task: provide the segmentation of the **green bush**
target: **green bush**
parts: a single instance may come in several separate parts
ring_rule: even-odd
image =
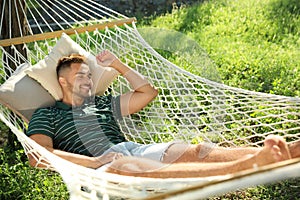
[[[16,200],[29,200],[33,199],[38,200],[53,199],[68,199],[68,193],[65,185],[62,181],[62,179],[57,173],[47,170],[41,170],[33,168],[28,165],[28,161],[23,149],[13,151],[11,147],[6,146],[0,149],[0,180],[1,178],[0,187],[1,188],[0,195],[0,199],[7,200],[13,199]]]
[[[200,46],[206,50],[210,57],[216,64],[222,80],[225,84],[250,90],[289,96],[300,96],[299,87],[300,89],[300,29],[300,2],[297,0],[266,0],[262,1],[242,0],[237,1],[225,0],[214,0],[212,1],[206,1],[192,7],[185,7],[176,9],[171,13],[153,20],[149,25],[161,28],[172,29],[184,33],[198,42]],[[181,60],[176,64],[181,65]]]
[[[290,96],[300,96],[300,38],[300,0],[266,0],[262,1],[244,0],[211,0],[188,7],[177,8],[164,16],[150,18],[139,24],[155,27],[177,30],[196,40],[200,46],[204,48],[217,67],[223,82],[229,85],[246,89]],[[57,173],[45,170],[40,170],[29,167],[28,162],[23,150],[12,150],[6,146],[0,149],[0,180],[0,199],[69,199],[66,187]],[[269,185],[256,187],[227,194],[212,199],[293,199],[299,195],[299,180],[291,180]],[[165,53],[164,55],[180,66],[197,74],[197,71],[181,58]]]
[[[232,86],[250,90],[275,94],[289,96],[300,96],[300,1],[296,0],[266,0],[262,1],[244,0],[213,0],[200,3],[191,7],[183,7],[173,10],[173,12],[160,17],[155,18],[147,22],[149,26],[182,32],[196,41],[205,50],[216,65],[223,83]],[[299,195],[299,179],[289,179],[291,180],[245,189],[209,199],[292,199]],[[197,74],[196,66],[191,70],[184,58],[174,57],[165,52],[164,56],[179,66],[193,73]]]

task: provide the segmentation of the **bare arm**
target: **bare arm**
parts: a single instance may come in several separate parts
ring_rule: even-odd
[[[148,81],[137,72],[133,70],[129,67],[123,63],[113,54],[106,50],[97,55],[97,63],[103,66],[108,66],[114,68],[118,71],[125,77],[132,87],[133,91],[131,91],[121,95],[120,102],[121,100],[121,111],[123,116],[131,114],[139,111],[145,107],[149,103],[157,96],[158,92]]]
[[[59,150],[53,148],[53,142],[51,138],[45,135],[41,134],[36,134],[29,137],[52,153],[60,157],[76,164],[81,165],[85,167],[93,168],[95,169],[100,167],[105,164],[110,162],[118,158],[119,154],[114,153],[110,153],[102,156],[96,157],[91,157],[83,155],[68,152]],[[40,165],[42,164],[36,165],[38,164],[34,157],[32,155],[28,154],[28,156],[29,162],[31,166],[36,167],[44,168],[47,166]]]

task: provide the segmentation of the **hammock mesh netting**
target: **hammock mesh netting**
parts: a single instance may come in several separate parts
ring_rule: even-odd
[[[243,146],[261,146],[265,137],[271,134],[277,134],[282,136],[289,142],[298,140],[300,136],[300,98],[295,98],[254,92],[232,87],[194,75],[176,66],[162,57],[143,39],[135,25],[135,19],[124,16],[92,0],[56,0],[52,1],[44,0],[16,0],[12,1],[3,0],[0,17],[0,32],[2,37],[0,41],[0,52],[1,80],[3,84],[21,64],[26,63],[33,65],[37,63],[48,55],[63,33],[67,34],[78,44],[87,51],[95,55],[103,49],[108,49],[118,56],[122,61],[142,74],[159,90],[159,95],[150,105],[138,113],[124,119],[119,123],[128,140],[140,143],[150,143],[165,142],[177,140],[193,143],[206,142],[226,147]],[[232,190],[236,188],[299,176],[299,161],[292,160],[278,166],[266,167],[258,171],[217,177],[174,179],[158,179],[134,177],[129,177],[99,172],[73,164],[52,154],[31,140],[25,135],[28,119],[9,103],[2,103],[0,116],[2,121],[16,134],[27,153],[32,155],[41,163],[60,173],[70,192],[71,199],[89,199],[106,198],[110,196],[124,198],[140,198],[153,197],[158,199],[163,198],[177,198],[182,197],[192,199],[209,196]],[[128,91],[130,87],[123,77],[118,77],[111,85],[106,92],[115,95]]]

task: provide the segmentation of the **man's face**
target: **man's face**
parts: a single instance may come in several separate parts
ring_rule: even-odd
[[[74,63],[72,64],[71,65],[71,70],[66,77],[66,84],[69,91],[73,93],[73,96],[76,96],[81,98],[85,98],[90,96],[93,83],[91,77],[91,73],[89,69],[88,65],[87,65],[83,63]]]

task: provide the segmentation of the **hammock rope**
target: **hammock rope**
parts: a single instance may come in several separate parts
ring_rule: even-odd
[[[261,146],[265,137],[270,134],[280,134],[289,142],[300,139],[300,98],[290,97],[260,93],[227,86],[190,73],[178,67],[164,58],[152,48],[140,34],[135,25],[136,18],[129,18],[108,8],[93,0],[62,0],[58,1],[40,0],[27,0],[24,8],[21,0],[3,1],[0,29],[0,36],[4,35],[4,31],[9,31],[9,38],[1,38],[0,42],[1,68],[0,78],[3,84],[14,71],[10,66],[10,62],[18,66],[26,63],[34,64],[47,56],[59,39],[62,33],[68,34],[87,51],[95,55],[103,49],[109,49],[127,64],[145,76],[160,92],[159,96],[147,107],[140,112],[124,119],[119,123],[128,140],[141,143],[152,143],[179,140],[189,143],[206,142],[226,147],[243,146]],[[91,199],[115,197],[135,199],[152,198],[176,198],[181,194],[193,199],[200,196],[204,198],[232,190],[240,184],[246,187],[252,184],[261,184],[262,180],[256,179],[262,174],[270,176],[273,172],[279,171],[270,181],[279,180],[299,176],[299,160],[292,160],[279,166],[270,166],[267,171],[263,169],[246,172],[242,175],[231,175],[202,178],[164,179],[129,177],[101,172],[76,165],[52,154],[25,135],[28,119],[21,118],[18,112],[12,112],[13,108],[3,104],[0,108],[0,118],[17,136],[27,154],[31,154],[36,159],[38,164],[42,164],[60,173],[70,192],[70,199]],[[107,92],[117,95],[128,91],[130,87],[124,78],[120,77],[112,84]],[[10,27],[18,27],[19,36],[12,36],[13,29],[5,30],[5,22],[10,23]],[[12,21],[12,14],[19,9],[18,21]],[[24,23],[28,28],[28,32],[25,36],[22,27]],[[9,15],[4,15],[4,9],[9,9]],[[218,185],[212,193],[210,186]],[[26,53],[20,52],[19,44]],[[19,17],[23,15],[27,17],[23,20]]]

